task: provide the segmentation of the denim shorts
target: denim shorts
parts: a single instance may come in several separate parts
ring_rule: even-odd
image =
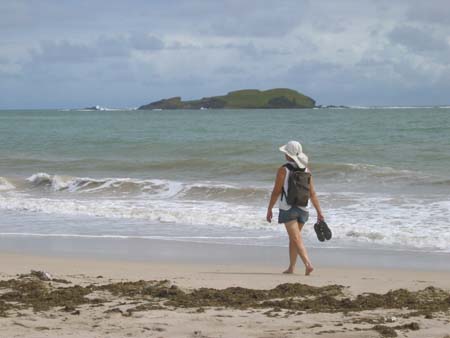
[[[304,224],[306,223],[309,217],[309,212],[295,206],[294,206],[289,209],[290,210],[285,210],[279,209],[278,223],[287,223],[296,219],[299,223]]]

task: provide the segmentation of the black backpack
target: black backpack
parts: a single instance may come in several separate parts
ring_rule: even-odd
[[[309,172],[305,172],[305,168],[301,169],[295,167],[289,163],[284,165],[289,171],[288,186],[288,190],[286,194],[283,186],[281,201],[284,196],[288,205],[293,206],[307,207],[310,196],[310,187],[311,175]]]

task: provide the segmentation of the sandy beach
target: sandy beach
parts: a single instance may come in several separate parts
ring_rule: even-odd
[[[330,251],[316,252],[316,270],[311,276],[305,277],[300,267],[294,276],[280,273],[284,267],[281,254],[286,248],[268,249],[259,261],[254,257],[244,255],[258,249],[236,246],[233,253],[218,260],[206,258],[211,247],[198,244],[153,242],[152,247],[160,251],[160,246],[178,254],[187,249],[192,253],[179,261],[154,253],[154,259],[148,261],[93,255],[87,257],[76,254],[76,245],[68,252],[38,252],[29,248],[28,253],[4,252],[0,254],[1,277],[0,292],[0,337],[274,337],[445,337],[450,334],[450,270],[421,265],[414,269],[391,268],[370,265],[365,267],[349,264],[348,253],[340,253],[341,267],[330,257],[331,264],[324,264],[323,258],[333,256]],[[52,280],[44,281],[30,274],[31,270],[48,272]],[[195,251],[202,252],[206,259],[195,258]],[[216,246],[216,252],[226,251],[227,247]],[[266,254],[273,254],[273,261],[266,261]],[[240,254],[243,259],[235,260]]]

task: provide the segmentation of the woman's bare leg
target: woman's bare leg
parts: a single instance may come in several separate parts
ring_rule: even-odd
[[[289,239],[289,253],[290,263],[288,269],[282,272],[286,274],[290,274],[294,273],[297,260],[298,254],[297,248],[293,240]],[[299,231],[301,234],[302,229],[304,225],[303,223],[298,223],[297,222]]]
[[[295,245],[291,239],[289,239],[289,255],[290,263],[288,269],[283,272],[283,273],[287,274],[291,274],[294,273],[295,267],[297,260],[298,253],[297,249]]]
[[[309,275],[314,269],[310,261],[305,247],[303,241],[300,230],[301,230],[304,224],[298,224],[296,220],[284,224],[288,233],[290,242],[290,268],[294,266],[292,266],[293,261],[291,253],[291,242],[293,248],[295,248],[298,254],[301,258],[305,266],[305,275]],[[294,265],[295,267],[295,260]]]

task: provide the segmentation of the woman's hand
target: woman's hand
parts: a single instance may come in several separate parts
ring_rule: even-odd
[[[273,216],[272,209],[268,209],[267,211],[266,220],[270,223],[271,223]]]
[[[284,167],[280,167],[277,172],[277,176],[276,177],[274,186],[269,203],[267,213],[266,219],[270,224],[273,217],[272,210],[278,198],[282,192],[283,184],[285,179],[286,171]]]
[[[318,222],[322,221],[326,220],[325,219],[324,215],[320,212],[317,212],[317,220]]]
[[[325,218],[322,212],[320,205],[315,189],[313,181],[313,179],[311,176],[310,190],[311,196],[310,194],[311,201],[316,210],[317,214],[317,222],[323,221],[326,219]]]

